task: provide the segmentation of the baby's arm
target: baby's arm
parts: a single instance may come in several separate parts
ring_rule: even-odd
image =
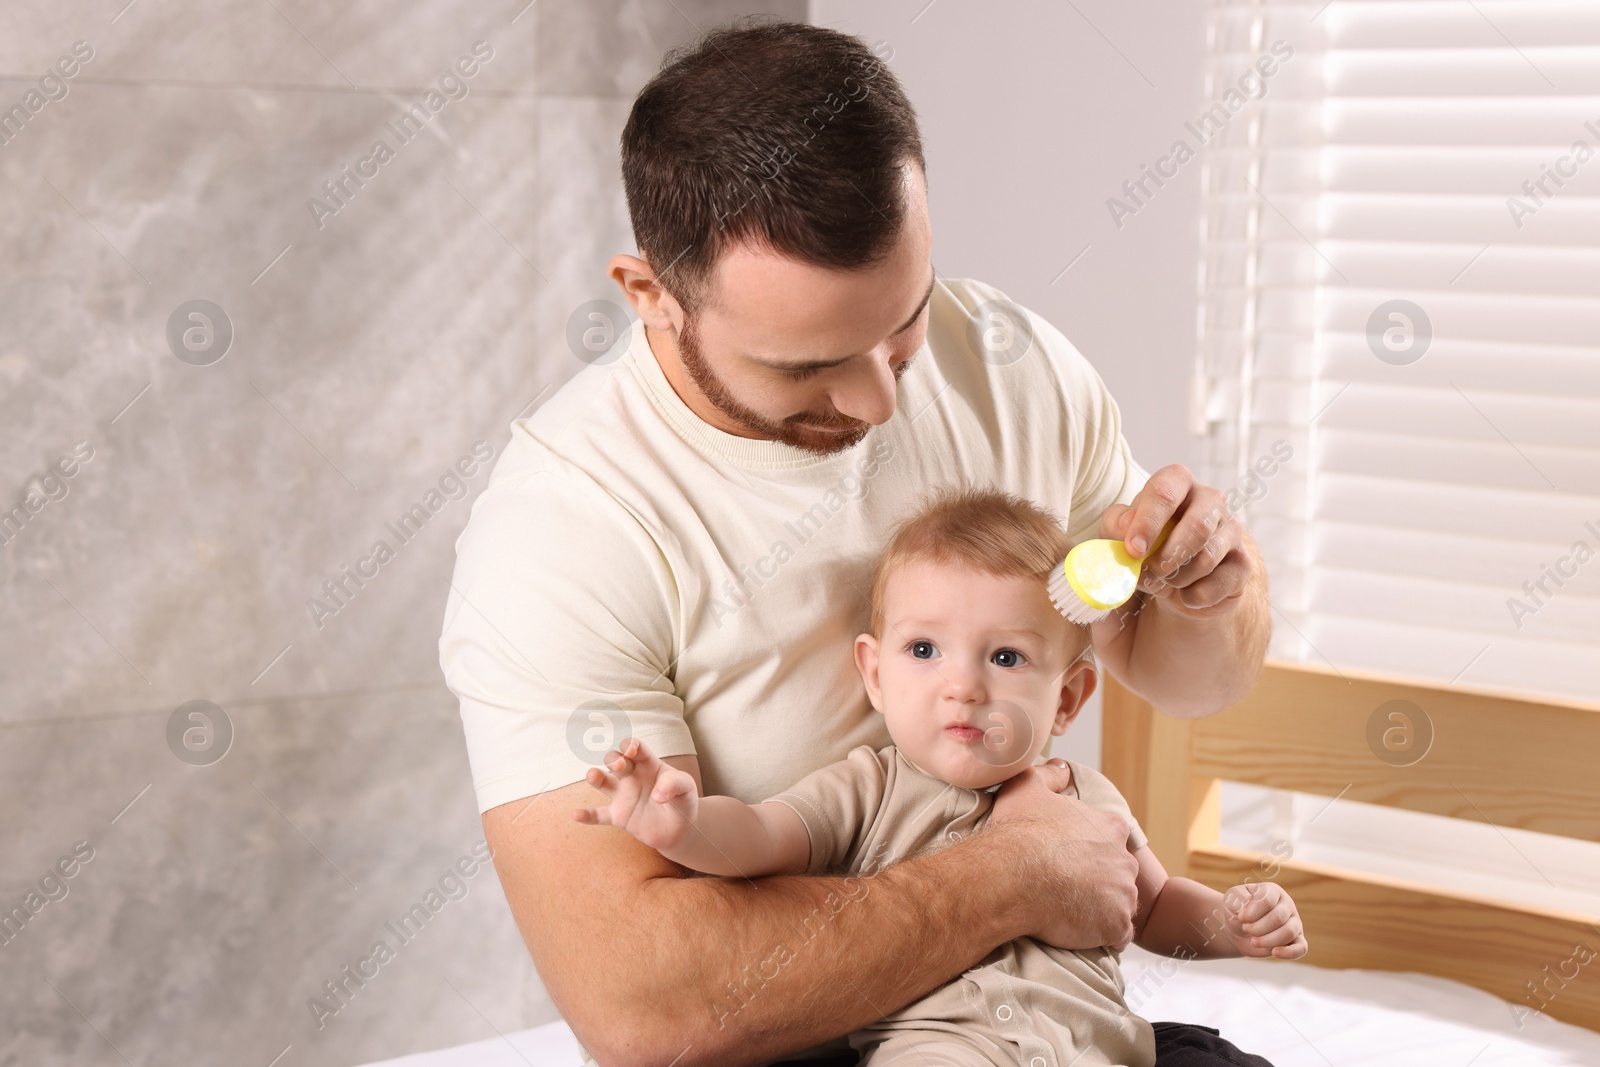
[[[708,874],[753,878],[771,874],[796,874],[805,872],[809,857],[809,839],[801,818],[785,804],[774,802],[750,805],[726,795],[700,798],[699,810],[687,835],[677,848],[663,851],[663,855],[677,863]]]
[[[728,796],[698,796],[692,776],[659,760],[638,737],[625,740],[605,768],[590,768],[585,780],[607,794],[611,802],[604,807],[574,809],[575,821],[620,827],[676,863],[712,875],[755,877],[771,874],[803,873],[809,862],[809,836],[799,816],[785,804],[773,801],[753,806]]]
[[[1139,865],[1137,880],[1139,901],[1135,919],[1135,943],[1148,951],[1182,958],[1269,957],[1294,960],[1307,954],[1308,946],[1296,907],[1282,887],[1269,881],[1232,887],[1225,895],[1189,878],[1169,877],[1148,845],[1133,853]]]

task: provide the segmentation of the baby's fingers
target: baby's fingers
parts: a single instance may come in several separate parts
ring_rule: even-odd
[[[1248,925],[1258,922],[1272,912],[1279,896],[1274,892],[1275,887],[1268,883],[1254,883],[1249,885],[1239,886],[1229,891],[1230,897],[1228,901],[1232,907],[1234,918],[1242,924]]]
[[[661,761],[642,740],[636,737],[629,737],[617,747],[627,764],[629,772],[636,767],[649,778],[657,777],[670,770],[669,766]]]
[[[585,774],[585,781],[589,784],[611,796],[620,788],[620,783],[617,777],[609,773],[602,767],[590,767]]]
[[[681,796],[693,794],[695,790],[693,778],[686,773],[674,774],[672,768],[663,764],[662,773],[657,778],[650,797],[654,802],[668,803]]]
[[[1275,949],[1291,945],[1302,938],[1303,928],[1297,917],[1282,925],[1250,939],[1252,946],[1258,950]]]
[[[1288,945],[1276,947],[1272,950],[1273,957],[1288,960],[1303,958],[1308,952],[1308,941],[1302,936]]]
[[[599,825],[613,825],[608,807],[596,807],[594,808],[578,808],[573,810],[573,817],[576,822]]]
[[[1273,907],[1260,917],[1243,923],[1241,928],[1248,934],[1263,934],[1282,927],[1298,914],[1294,906],[1287,898],[1282,898]]]
[[[603,766],[614,772],[618,778],[628,777],[635,769],[637,762],[643,762],[638,757],[639,750],[644,746],[637,738],[630,738],[623,741],[617,748],[609,750],[605,755]],[[644,755],[648,758],[648,750],[644,750]]]
[[[601,767],[592,767],[586,770],[584,781],[603,792],[611,802],[615,802],[623,788],[621,781]],[[582,808],[574,810],[574,817],[577,821],[602,825],[618,825],[610,819],[610,806]]]

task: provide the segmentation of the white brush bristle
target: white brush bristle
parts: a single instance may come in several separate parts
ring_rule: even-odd
[[[1089,625],[1111,614],[1111,609],[1097,609],[1085,604],[1067,580],[1064,571],[1059,568],[1053,574],[1048,587],[1050,597],[1057,610],[1071,622],[1080,625]]]

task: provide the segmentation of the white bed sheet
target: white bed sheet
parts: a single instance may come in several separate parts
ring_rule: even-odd
[[[1519,1019],[1511,1004],[1464,984],[1426,975],[1363,970],[1331,970],[1300,963],[1240,959],[1182,963],[1129,947],[1122,960],[1130,1007],[1148,1019],[1199,1023],[1216,1028],[1239,1047],[1282,1067],[1600,1067],[1600,1034],[1541,1016]],[[366,1067],[578,1067],[581,1061],[571,1030],[560,1022],[450,1049],[405,1056]]]

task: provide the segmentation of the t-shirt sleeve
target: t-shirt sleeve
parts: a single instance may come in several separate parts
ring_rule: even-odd
[[[1075,542],[1098,537],[1100,516],[1113,503],[1130,504],[1150,475],[1135,459],[1121,429],[1119,407],[1096,369],[1057,328],[1031,310],[1028,314],[1039,344],[1048,357],[1060,400],[1061,454],[1078,458],[1067,523],[1069,537]]]
[[[633,516],[602,491],[541,470],[491,484],[475,502],[469,522],[456,542],[457,556],[438,650],[447,687],[458,697],[479,811],[581,780],[609,751],[630,736],[640,737],[658,757],[696,752],[671,677],[676,631],[676,586],[659,547]]]
[[[1067,761],[1071,770],[1073,784],[1081,801],[1095,809],[1117,815],[1125,820],[1129,828],[1126,844],[1129,852],[1134,852],[1148,844],[1148,839],[1132,813],[1125,799],[1111,780],[1097,770],[1072,761]]]
[[[1004,305],[1025,314],[1031,336],[1022,355],[984,368],[995,394],[1009,398],[1006,415],[1042,459],[1034,468],[1051,472],[1046,484],[1033,486],[1031,496],[1064,517],[1067,534],[1076,542],[1097,537],[1102,513],[1114,503],[1130,504],[1150,475],[1135,459],[1121,428],[1120,409],[1094,366],[1059,329],[997,288],[973,279],[948,279],[947,283],[967,320],[956,319],[956,327],[968,330],[970,348],[975,348],[977,335],[990,324],[986,318]]]
[[[806,776],[790,788],[766,799],[785,804],[797,813],[805,825],[810,842],[810,858],[805,874],[815,874],[846,867],[859,848],[881,806],[886,787],[887,776],[881,756],[869,746],[861,745],[851,750],[845,759],[823,767]]]

